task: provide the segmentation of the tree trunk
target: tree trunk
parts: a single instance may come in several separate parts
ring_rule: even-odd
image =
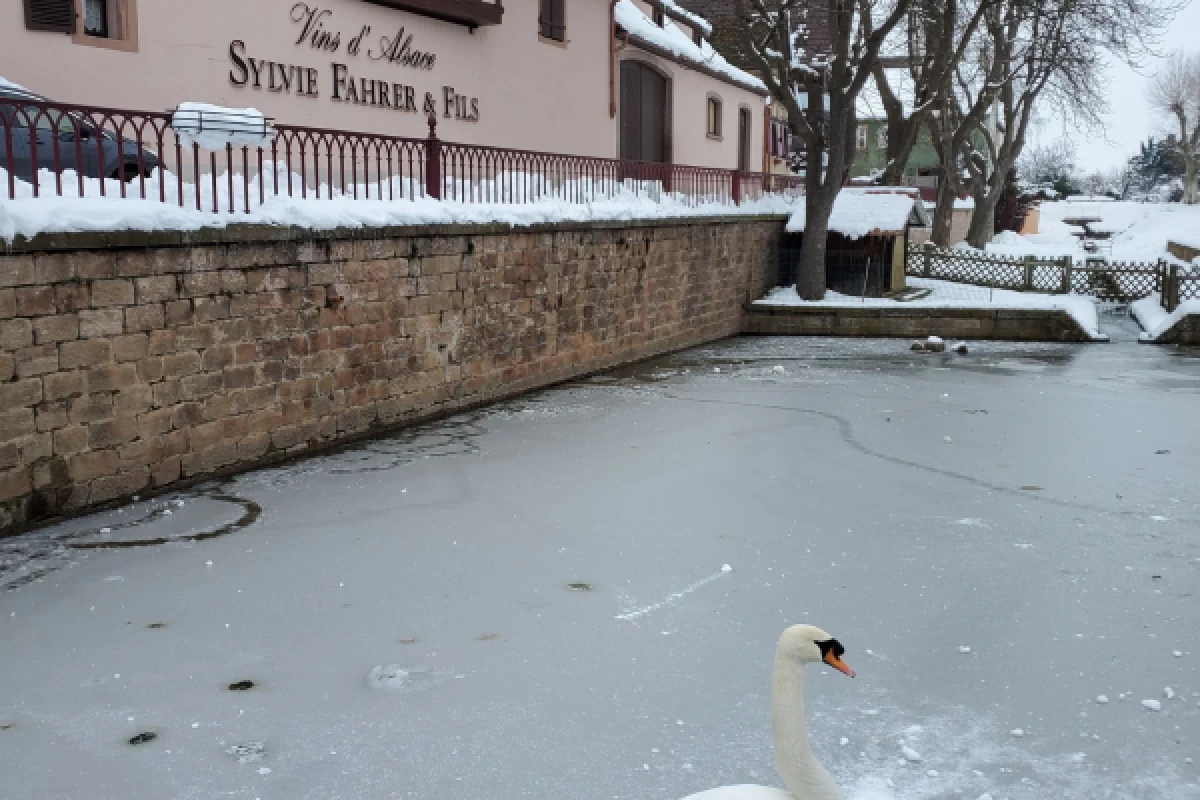
[[[903,185],[904,171],[918,140],[921,124],[910,119],[899,125],[893,125],[889,121],[887,131],[888,135],[886,153],[887,161],[881,180],[882,185],[895,186]]]
[[[954,182],[948,177],[949,170],[943,169],[939,179],[937,199],[932,222],[933,222],[931,241],[935,244],[942,247],[949,246],[953,220],[953,210],[956,194]]]
[[[991,237],[994,226],[995,210],[1001,194],[1001,188],[988,187],[987,191],[980,194],[975,195],[975,207],[972,214],[966,241],[972,247],[983,250]]]
[[[827,284],[826,257],[829,220],[836,197],[836,192],[831,192],[827,189],[822,189],[806,197],[806,221],[796,287],[798,293],[803,300],[818,301],[824,298]]]
[[[1185,161],[1185,172],[1183,178],[1183,203],[1188,204],[1193,204],[1197,203],[1198,188],[1198,181],[1197,158],[1193,157]]]

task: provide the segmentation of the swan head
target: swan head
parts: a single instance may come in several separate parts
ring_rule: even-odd
[[[845,649],[838,640],[819,628],[804,624],[788,627],[781,636],[778,647],[779,653],[792,660],[800,666],[810,663],[822,662],[853,678],[855,673],[841,660]]]

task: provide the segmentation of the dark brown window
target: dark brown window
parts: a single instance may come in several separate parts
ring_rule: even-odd
[[[665,15],[662,6],[655,4],[653,11],[653,22],[659,27],[665,27]]]
[[[55,32],[72,34],[76,31],[75,18],[75,0],[24,0],[26,26],[28,30]]]
[[[566,42],[565,0],[539,0],[539,33],[544,38],[559,42]]]
[[[750,171],[751,153],[752,114],[749,108],[739,108],[738,171]]]

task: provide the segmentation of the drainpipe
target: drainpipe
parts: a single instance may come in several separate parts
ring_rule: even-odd
[[[619,0],[610,0],[610,46],[609,51],[610,81],[610,118],[615,118],[617,114],[616,66],[617,54],[628,46],[628,32],[623,32],[621,44],[618,48],[617,42],[615,16],[615,7]]]

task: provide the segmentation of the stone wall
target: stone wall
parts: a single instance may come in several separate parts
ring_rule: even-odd
[[[830,307],[774,307],[752,306],[747,311],[744,332],[753,334],[924,338],[933,335],[948,339],[987,339],[1023,341],[1084,342],[1093,340],[1067,312],[1056,310],[903,308],[868,307],[864,308]]]
[[[282,458],[633,360],[731,335],[741,329],[743,306],[773,282],[783,219],[741,217],[634,223],[549,225],[515,231],[499,226],[454,226],[320,233],[290,229],[246,227],[185,233],[76,234],[39,237],[0,252],[0,531],[209,475]]]

